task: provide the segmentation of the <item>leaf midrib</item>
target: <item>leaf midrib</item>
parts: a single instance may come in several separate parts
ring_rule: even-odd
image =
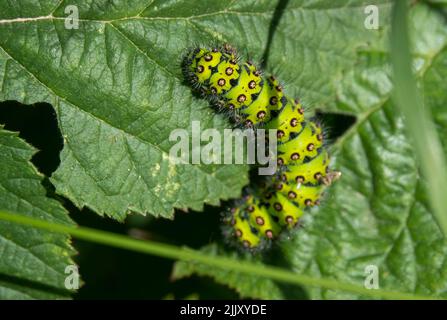
[[[229,14],[227,15],[248,16],[269,16],[274,14],[276,10],[268,10],[261,12],[251,11],[240,11],[225,9],[213,12],[202,14],[183,17],[172,17],[160,16],[148,17],[142,15],[153,2],[153,0],[151,0],[147,7],[138,14],[133,16],[106,20],[96,19],[91,19],[79,18],[78,21],[92,22],[111,23],[118,21],[135,20],[192,20],[215,16]],[[32,17],[21,17],[10,19],[6,19],[0,20],[0,24],[13,23],[24,23],[39,20],[65,20],[66,16],[54,16],[54,12],[60,7],[61,2],[54,11],[44,16]],[[345,6],[325,8],[322,9],[317,7],[312,8],[300,7],[288,7],[287,12],[294,11],[333,11],[345,9],[350,10],[356,10],[364,7],[364,5],[354,6],[348,5],[350,6]],[[381,3],[380,6],[391,5],[388,3]]]

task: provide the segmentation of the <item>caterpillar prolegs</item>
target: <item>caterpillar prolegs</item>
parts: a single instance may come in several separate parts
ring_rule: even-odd
[[[334,180],[339,177],[340,173],[329,170],[329,156],[324,143],[324,135],[320,123],[314,118],[307,119],[300,101],[285,96],[282,87],[274,76],[267,77],[250,61],[241,63],[235,49],[228,45],[213,49],[197,48],[188,52],[183,61],[183,70],[186,78],[192,87],[220,109],[225,111],[236,124],[249,128],[277,129],[277,157],[278,167],[276,173],[265,183],[251,187],[249,192],[230,209],[224,219],[230,231],[229,233],[242,247],[254,249],[263,248],[284,231],[295,227],[306,209],[319,204],[323,191]]]

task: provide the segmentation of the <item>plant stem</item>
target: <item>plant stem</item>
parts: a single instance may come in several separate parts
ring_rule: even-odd
[[[433,297],[416,295],[402,292],[382,290],[370,290],[355,284],[345,283],[332,279],[316,278],[291,272],[277,267],[267,266],[262,266],[247,262],[228,258],[210,256],[195,250],[175,246],[151,241],[145,241],[133,239],[126,236],[120,235],[105,231],[82,227],[63,225],[21,215],[0,211],[0,220],[8,221],[57,233],[69,234],[76,238],[92,242],[143,253],[150,254],[171,259],[187,261],[206,264],[210,266],[261,277],[266,277],[275,280],[297,285],[311,286],[334,290],[341,290],[359,294],[376,298],[395,299],[436,299]]]

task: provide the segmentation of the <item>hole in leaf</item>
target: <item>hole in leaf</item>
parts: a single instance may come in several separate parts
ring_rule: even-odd
[[[322,122],[325,132],[326,139],[332,142],[336,141],[340,137],[344,135],[349,129],[349,128],[353,126],[357,120],[355,116],[351,115],[338,113],[328,112],[324,112],[317,110],[316,113],[317,118]]]
[[[50,176],[60,164],[59,154],[63,147],[63,139],[57,123],[56,113],[51,105],[46,103],[38,103],[31,105],[25,105],[15,101],[5,101],[0,103],[0,122],[6,130],[19,132],[20,137],[39,150],[33,157],[31,161],[38,169],[42,173],[47,176]]]

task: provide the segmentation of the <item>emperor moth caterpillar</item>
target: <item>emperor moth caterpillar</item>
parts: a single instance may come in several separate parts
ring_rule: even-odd
[[[229,210],[224,220],[231,230],[230,234],[242,247],[254,249],[261,248],[277,237],[284,231],[295,227],[306,209],[319,204],[324,189],[340,176],[339,172],[329,170],[330,161],[328,152],[323,142],[324,136],[320,123],[315,118],[306,118],[300,101],[285,96],[283,89],[276,78],[272,76],[267,77],[250,61],[240,62],[235,49],[228,45],[212,49],[197,48],[188,52],[183,61],[184,76],[194,89],[221,109],[225,111],[236,124],[240,124],[247,128],[277,129],[277,154],[278,169],[266,185],[252,187],[250,192],[241,199]]]

